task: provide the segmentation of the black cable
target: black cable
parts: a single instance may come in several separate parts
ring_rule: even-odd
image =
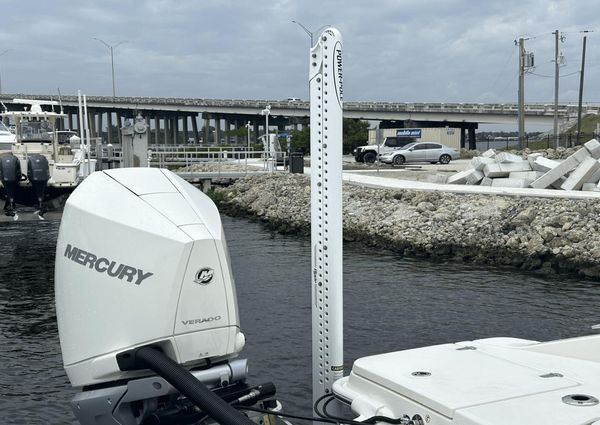
[[[403,418],[392,418],[384,416],[374,416],[361,421],[352,421],[353,423],[370,424],[374,424],[377,422],[385,422],[394,425],[398,425],[403,423]],[[329,413],[327,410],[327,406],[335,399],[335,396],[331,394],[327,394],[331,398],[325,402],[322,407],[323,411],[323,417],[336,420],[342,421],[346,421],[346,419]],[[321,397],[317,402],[318,402],[325,397]],[[316,413],[319,414],[319,412]]]
[[[323,422],[335,424],[339,424],[339,421],[331,420],[326,418],[297,415],[258,408],[242,406],[234,406],[240,410],[246,410],[255,412],[268,414],[281,417],[287,417],[295,419],[305,420],[310,421]],[[354,425],[361,424],[360,422],[348,421],[343,422],[350,425]]]

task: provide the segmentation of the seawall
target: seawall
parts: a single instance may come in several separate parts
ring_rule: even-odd
[[[343,207],[344,239],[384,248],[406,255],[436,258],[454,258],[461,261],[511,266],[527,270],[536,270],[546,273],[565,273],[574,274],[600,281],[600,201],[590,200],[550,199],[413,191],[409,190],[367,188],[344,183]],[[246,177],[227,187],[216,189],[214,197],[221,211],[231,215],[254,217],[280,232],[306,235],[310,234],[310,182],[307,175],[276,174]]]

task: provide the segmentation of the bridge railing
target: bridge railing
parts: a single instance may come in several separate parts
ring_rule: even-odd
[[[240,149],[236,150],[225,148],[214,148],[192,149],[173,147],[162,147],[158,150],[154,149],[149,149],[150,166],[169,169],[180,172],[199,172],[223,174],[230,173],[241,173],[249,174],[254,172],[279,171],[286,169],[289,163],[287,152],[277,152]]]

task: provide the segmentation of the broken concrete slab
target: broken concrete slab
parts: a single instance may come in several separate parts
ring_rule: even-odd
[[[465,170],[449,176],[446,182],[448,184],[465,184],[468,176],[474,171],[477,171],[472,169],[468,169],[466,170]]]
[[[592,183],[596,184],[596,183],[600,182],[600,169],[594,173],[587,181],[587,183]]]
[[[545,173],[559,165],[561,161],[552,160],[541,156],[535,158],[533,164],[531,164],[533,170]]]
[[[479,183],[484,177],[483,171],[475,170],[467,176],[466,180],[466,184],[469,185],[474,185]]]
[[[600,191],[600,187],[598,187],[598,185],[594,183],[584,183],[582,187],[582,191]]]
[[[480,185],[481,186],[491,186],[493,181],[494,180],[488,177],[485,177],[481,180]]]
[[[507,178],[499,178],[495,179],[492,179],[492,187],[501,187],[520,188],[524,188],[529,187],[530,181],[525,179]]]
[[[591,157],[588,157],[580,163],[574,171],[570,175],[567,179],[560,187],[564,190],[580,190],[585,182],[597,171],[600,169],[600,163],[595,159]]]
[[[553,184],[558,179],[577,167],[581,162],[587,158],[590,158],[590,153],[585,149],[580,149],[560,163],[560,164],[548,171],[542,176],[530,184],[532,188],[543,189]],[[541,159],[539,157],[536,162]]]
[[[502,152],[497,154],[496,154],[495,158],[496,162],[501,163],[512,163],[524,161],[522,157],[508,152]]]
[[[478,156],[480,157],[473,157],[470,162],[470,167],[476,170],[482,171],[484,167],[488,164],[495,163],[495,159],[486,157]]]
[[[441,184],[443,184],[447,183],[448,177],[448,175],[444,174],[436,174],[432,176],[431,177],[429,180],[431,183]]]
[[[585,143],[584,142],[584,147],[587,149],[591,156],[595,159],[599,159],[600,157],[600,141],[599,143],[597,139],[592,139]]]
[[[533,168],[533,165],[535,161],[538,157],[543,157],[543,154],[538,152],[539,153],[532,153],[528,155],[527,160]]]
[[[488,149],[488,150],[482,153],[481,156],[483,157],[490,158],[494,158],[496,155],[496,151],[493,149]]]
[[[520,171],[516,172],[512,172],[509,174],[509,178],[518,178],[533,181],[537,179],[543,175],[544,173],[537,171]]]
[[[531,168],[528,162],[520,159],[520,162],[498,163],[485,165],[483,171],[485,176],[491,178],[508,177],[511,172],[524,171],[531,171]]]

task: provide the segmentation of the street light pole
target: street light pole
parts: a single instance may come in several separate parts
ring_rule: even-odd
[[[116,96],[115,91],[115,83],[114,62],[114,49],[115,49],[120,45],[126,42],[127,41],[121,41],[118,43],[114,45],[109,45],[108,43],[101,39],[94,37],[94,39],[100,42],[106,46],[110,51],[111,57],[112,81],[112,83],[113,101]]]
[[[247,129],[247,150],[250,151],[250,133],[251,123],[249,120],[246,125],[245,125]]]
[[[293,20],[290,22],[294,23],[298,25],[309,35],[310,39],[310,46],[312,49],[313,45],[313,35],[318,32],[325,28],[329,27],[331,25],[325,25],[314,31],[311,31],[301,23],[297,21]]]
[[[1,69],[0,72],[0,94],[2,94],[2,86]],[[7,49],[5,50],[1,52],[0,51],[0,56],[2,56],[7,53],[10,49]]]
[[[270,105],[266,105],[265,109],[261,111],[261,114],[265,115],[265,142],[263,146],[266,152],[267,164],[268,171],[273,171],[273,165],[271,160],[270,162],[271,147],[270,139],[269,134],[269,127],[268,120],[270,112],[271,107]]]

